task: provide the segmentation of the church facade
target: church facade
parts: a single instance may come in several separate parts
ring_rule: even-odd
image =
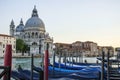
[[[25,26],[23,23],[22,18],[19,25],[15,27],[13,19],[11,22],[10,27],[10,35],[16,37],[16,39],[21,39],[29,46],[30,50],[29,52],[32,54],[44,54],[46,47],[47,44],[49,44],[49,53],[52,53],[53,49],[53,38],[52,38],[48,35],[50,34],[46,32],[44,23],[39,17],[38,12],[36,8],[36,6],[34,6],[34,9],[33,9],[31,17],[26,21]]]

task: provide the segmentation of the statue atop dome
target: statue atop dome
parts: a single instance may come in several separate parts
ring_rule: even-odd
[[[38,17],[36,6],[35,4],[33,11],[32,12],[32,17]]]

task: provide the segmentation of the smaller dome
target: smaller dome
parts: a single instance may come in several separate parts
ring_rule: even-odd
[[[22,32],[24,29],[24,25],[18,25],[16,28],[16,32]]]
[[[20,23],[16,28],[16,32],[22,32],[24,29],[24,25],[22,19],[21,19]]]

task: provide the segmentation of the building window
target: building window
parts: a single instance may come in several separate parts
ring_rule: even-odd
[[[4,49],[3,52],[4,54]]]
[[[15,49],[15,44],[14,47]]]
[[[3,43],[3,48],[5,48],[5,45]]]

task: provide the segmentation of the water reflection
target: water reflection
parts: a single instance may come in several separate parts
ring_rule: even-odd
[[[25,69],[30,69],[31,67],[31,58],[12,58],[12,69],[14,69],[18,68],[18,65],[22,65],[20,66]],[[84,56],[83,61],[86,59],[88,63],[96,63],[96,59],[97,61],[96,57],[85,57]],[[41,64],[42,58],[34,58],[34,65],[36,66],[40,66]],[[4,63],[4,62],[3,58],[0,58],[0,64],[3,65]],[[55,60],[57,63],[59,59],[57,56]],[[54,58],[50,58],[50,63],[52,63],[53,59]],[[63,62],[63,58],[61,58],[61,62]]]
[[[13,61],[12,64],[12,69],[14,69],[18,68],[18,67],[20,64],[22,68],[26,69],[30,69],[31,67],[31,58],[13,58],[12,61]],[[40,66],[41,58],[34,58],[34,65],[36,66]]]

